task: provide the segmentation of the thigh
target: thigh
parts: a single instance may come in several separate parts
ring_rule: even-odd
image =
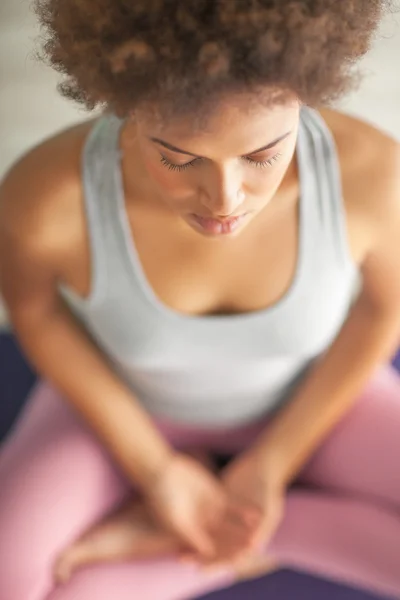
[[[400,472],[398,465],[400,450],[400,378],[396,371],[389,366],[380,369],[367,386],[364,392],[351,410],[323,443],[299,478],[303,482],[327,489],[365,497],[373,501],[382,501],[396,506],[400,506]]]
[[[10,600],[42,600],[52,587],[51,568],[56,555],[73,539],[122,499],[128,491],[127,484],[106,453],[78,416],[49,384],[41,383],[36,389],[26,407],[15,430],[2,449],[0,455],[0,586],[5,596]]]
[[[400,519],[397,511],[388,509],[378,504],[336,493],[330,494],[315,490],[292,489],[287,496],[285,515],[279,529],[268,547],[268,553],[272,555],[278,565],[302,571],[360,588],[383,597],[400,598],[400,571],[399,566],[400,544]]]
[[[287,567],[311,573],[395,598],[400,598],[400,571],[398,567],[398,558],[400,551],[400,519],[395,511],[390,511],[364,501],[336,495],[330,495],[308,490],[291,490],[288,495],[284,517],[279,529],[265,551],[267,556],[274,559],[279,567]],[[234,574],[228,570],[208,572],[183,564],[173,557],[148,561],[140,561],[103,565],[79,571],[66,586],[57,588],[46,600],[107,600],[116,597],[120,600],[186,600],[199,597],[211,591],[228,587],[234,582]]]

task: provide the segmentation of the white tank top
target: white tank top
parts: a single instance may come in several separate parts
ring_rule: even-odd
[[[97,122],[87,139],[82,158],[82,170],[93,273],[90,296],[84,300],[65,288],[61,291],[75,314],[98,345],[115,371],[130,388],[137,398],[152,415],[177,422],[209,427],[227,427],[248,423],[265,417],[282,406],[291,396],[309,367],[330,345],[342,326],[353,300],[359,274],[349,254],[338,161],[333,138],[319,114],[305,107],[301,113],[297,147],[300,181],[299,222],[299,242],[296,272],[290,288],[281,300],[267,309],[249,313],[225,316],[189,316],[178,313],[161,303],[147,281],[132,238],[125,207],[118,142],[122,122],[113,116],[105,116]]]

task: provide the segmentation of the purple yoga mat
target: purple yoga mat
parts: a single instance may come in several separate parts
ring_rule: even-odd
[[[267,577],[240,584],[232,588],[217,592],[204,596],[201,600],[324,600],[379,600],[374,596],[368,593],[345,587],[303,574],[287,570],[283,570]]]
[[[394,359],[393,363],[397,370],[400,372],[400,351],[399,351]]]

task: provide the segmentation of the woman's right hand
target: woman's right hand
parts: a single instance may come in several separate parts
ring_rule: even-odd
[[[192,457],[181,453],[174,453],[166,466],[149,488],[145,492],[150,506],[162,524],[179,537],[188,551],[193,551],[206,559],[212,559],[222,555],[234,555],[244,549],[254,530],[254,516],[250,507],[241,505],[229,498],[217,476]]]

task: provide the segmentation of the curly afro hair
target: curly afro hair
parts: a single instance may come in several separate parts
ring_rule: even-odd
[[[382,14],[389,4],[388,0],[255,0],[35,0],[35,10],[46,33],[41,56],[66,77],[59,87],[63,95],[81,103],[89,109],[101,106],[123,117],[136,108],[155,106],[164,114],[176,116],[211,108],[220,97],[227,94],[269,90],[268,99],[295,94],[304,104],[315,105],[329,102],[346,92],[358,78],[353,65],[367,51]]]

